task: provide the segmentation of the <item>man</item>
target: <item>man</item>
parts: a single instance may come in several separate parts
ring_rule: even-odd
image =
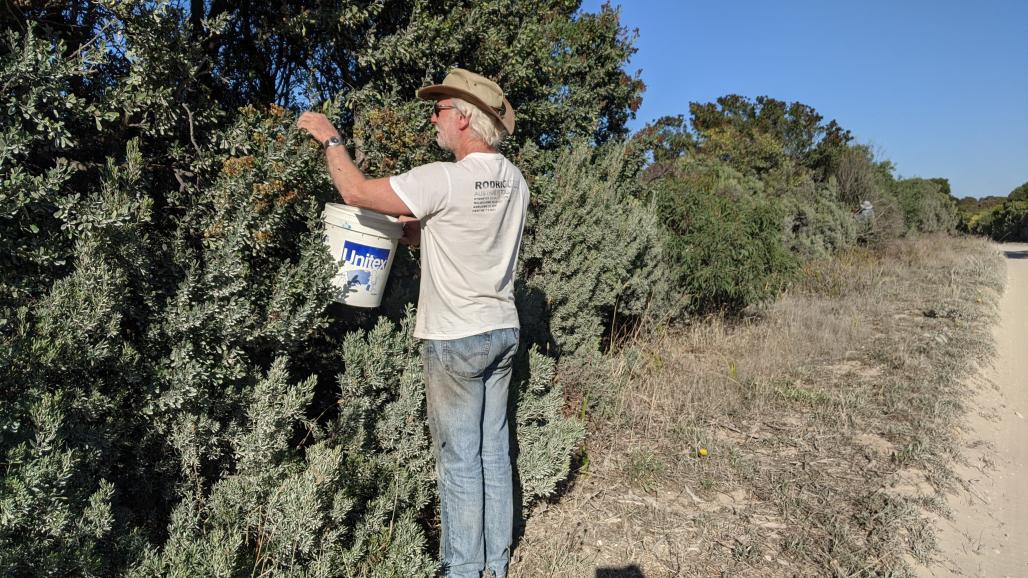
[[[867,200],[863,200],[860,207],[856,212],[857,220],[861,222],[869,222],[873,220],[874,216],[874,208],[872,203]]]
[[[335,185],[347,204],[411,219],[407,225],[406,239],[414,244],[421,240],[422,272],[415,335],[422,340],[429,423],[437,465],[441,519],[440,555],[445,576],[478,578],[484,570],[499,578],[507,575],[513,518],[513,493],[507,419],[507,400],[513,360],[518,345],[520,324],[512,295],[517,259],[530,194],[521,172],[497,151],[497,144],[514,129],[514,111],[498,85],[485,77],[456,68],[439,84],[417,90],[417,97],[435,101],[432,117],[439,146],[453,153],[456,162],[427,164],[397,176],[368,180],[353,163],[336,130],[324,115],[306,112],[297,123],[325,146],[328,167]]]

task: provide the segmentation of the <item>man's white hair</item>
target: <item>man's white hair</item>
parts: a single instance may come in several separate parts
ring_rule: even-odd
[[[462,115],[469,119],[470,128],[487,144],[492,147],[496,147],[507,135],[506,131],[499,122],[476,106],[461,99],[452,97],[451,102]]]

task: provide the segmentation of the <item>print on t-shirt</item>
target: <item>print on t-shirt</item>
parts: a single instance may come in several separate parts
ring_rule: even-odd
[[[491,212],[497,209],[498,206],[509,198],[512,188],[510,180],[484,180],[475,182],[475,188],[473,200],[472,213],[478,213]]]

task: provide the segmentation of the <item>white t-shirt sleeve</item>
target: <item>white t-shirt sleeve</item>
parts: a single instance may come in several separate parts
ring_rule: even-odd
[[[405,173],[390,177],[390,183],[394,191],[407,206],[415,217],[423,219],[439,212],[444,208],[449,200],[451,187],[450,176],[446,168],[446,163],[437,162],[417,167]]]

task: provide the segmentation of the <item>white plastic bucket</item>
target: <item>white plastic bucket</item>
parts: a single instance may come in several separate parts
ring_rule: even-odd
[[[376,307],[380,305],[399,239],[402,234],[402,225],[397,219],[377,212],[342,204],[328,203],[323,213],[326,232],[325,243],[333,258],[340,266],[332,282],[337,289],[335,300],[350,306],[363,307]]]

